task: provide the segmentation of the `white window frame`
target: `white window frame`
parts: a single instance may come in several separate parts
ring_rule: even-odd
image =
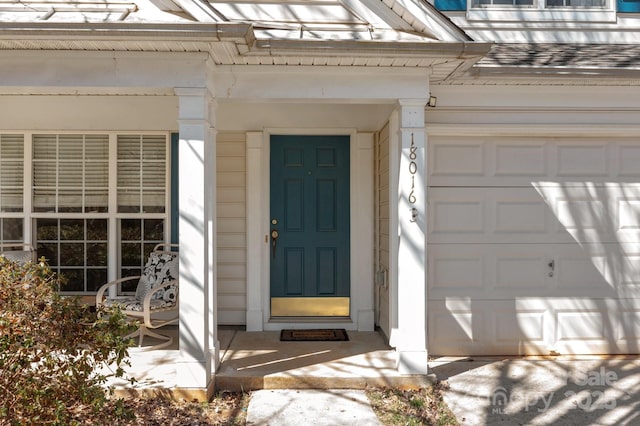
[[[24,184],[24,242],[36,243],[35,227],[36,219],[43,218],[68,219],[107,219],[108,246],[107,263],[107,280],[111,281],[120,277],[121,268],[120,237],[120,220],[125,219],[160,219],[164,221],[164,237],[167,243],[171,235],[171,136],[170,132],[146,131],[70,131],[43,130],[35,132],[15,131],[3,131],[3,133],[18,133],[24,135],[24,169],[25,173]],[[55,134],[76,135],[105,134],[109,136],[108,182],[108,207],[107,212],[74,213],[34,212],[32,204],[33,196],[33,134]],[[117,180],[117,135],[160,135],[165,137],[166,144],[165,191],[165,210],[161,213],[118,213]],[[63,292],[69,295],[91,295],[95,292]]]
[[[533,0],[533,5],[475,5],[473,0],[467,1],[467,19],[470,21],[496,21],[535,22],[544,22],[548,21],[559,22],[616,22],[615,0],[606,0],[604,7],[546,7],[546,0]]]
[[[5,211],[0,207],[0,244],[24,243],[29,241],[26,229],[27,227],[24,217],[25,207],[29,205],[26,200],[25,192],[28,182],[27,164],[26,164],[25,159],[27,155],[27,147],[25,142],[26,138],[24,132],[2,131],[0,134],[0,141],[2,136],[13,135],[18,135],[22,136],[23,147],[22,154],[22,160],[21,162],[23,175],[22,188],[22,206],[20,211]],[[4,239],[3,230],[5,220],[22,220],[22,239]]]

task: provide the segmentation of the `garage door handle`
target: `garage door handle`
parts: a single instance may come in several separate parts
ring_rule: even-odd
[[[555,268],[555,262],[556,261],[552,260],[548,263],[549,271],[548,276],[551,277],[553,277]]]

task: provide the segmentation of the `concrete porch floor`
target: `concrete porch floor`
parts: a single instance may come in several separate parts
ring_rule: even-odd
[[[249,332],[239,329],[221,327],[218,332],[221,362],[215,377],[215,390],[244,391],[263,389],[362,389],[368,386],[388,386],[410,388],[428,385],[435,381],[435,375],[400,375],[395,367],[395,351],[386,344],[383,336],[377,332],[362,332],[348,331],[349,341],[339,342],[280,342],[279,331]],[[164,393],[180,395],[176,385],[175,363],[179,356],[177,327],[164,327],[160,333],[174,336],[174,344],[166,349],[152,350],[135,347],[130,349],[131,367],[125,367],[126,374],[136,380],[133,384],[125,379],[113,379],[107,384],[114,385],[117,396],[126,396]],[[157,343],[145,337],[145,346]]]

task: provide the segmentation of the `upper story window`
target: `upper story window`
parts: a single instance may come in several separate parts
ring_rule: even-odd
[[[503,20],[509,17],[519,20],[525,20],[525,18],[536,18],[536,11],[545,10],[548,19],[566,19],[568,15],[575,20],[587,21],[596,19],[604,14],[605,18],[615,19],[615,13],[640,13],[640,0],[617,0],[614,5],[613,0],[609,3],[605,0],[469,0],[470,7],[468,14],[468,19],[492,19]],[[467,0],[434,0],[435,7],[441,11],[467,11]],[[527,11],[517,19],[513,12],[509,15],[509,10]],[[504,12],[495,13],[491,9],[499,9]],[[586,14],[578,13],[586,9]],[[545,16],[538,14],[537,19]],[[573,11],[573,13],[562,13],[567,11]],[[490,15],[485,11],[490,10]],[[560,11],[560,15],[555,14]]]
[[[607,0],[545,0],[541,1],[531,0],[472,0],[472,7],[482,8],[485,7],[513,7],[536,8],[595,8],[602,9],[607,7]]]
[[[549,21],[562,22],[566,24],[574,22],[615,22],[616,16],[615,3],[611,0],[468,0],[467,19],[471,21],[533,22],[542,22]]]

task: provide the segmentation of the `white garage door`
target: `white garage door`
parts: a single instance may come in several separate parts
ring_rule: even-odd
[[[639,353],[640,347],[640,139],[530,138],[461,138],[432,136],[429,140],[428,308],[429,346],[431,354],[463,355]]]

